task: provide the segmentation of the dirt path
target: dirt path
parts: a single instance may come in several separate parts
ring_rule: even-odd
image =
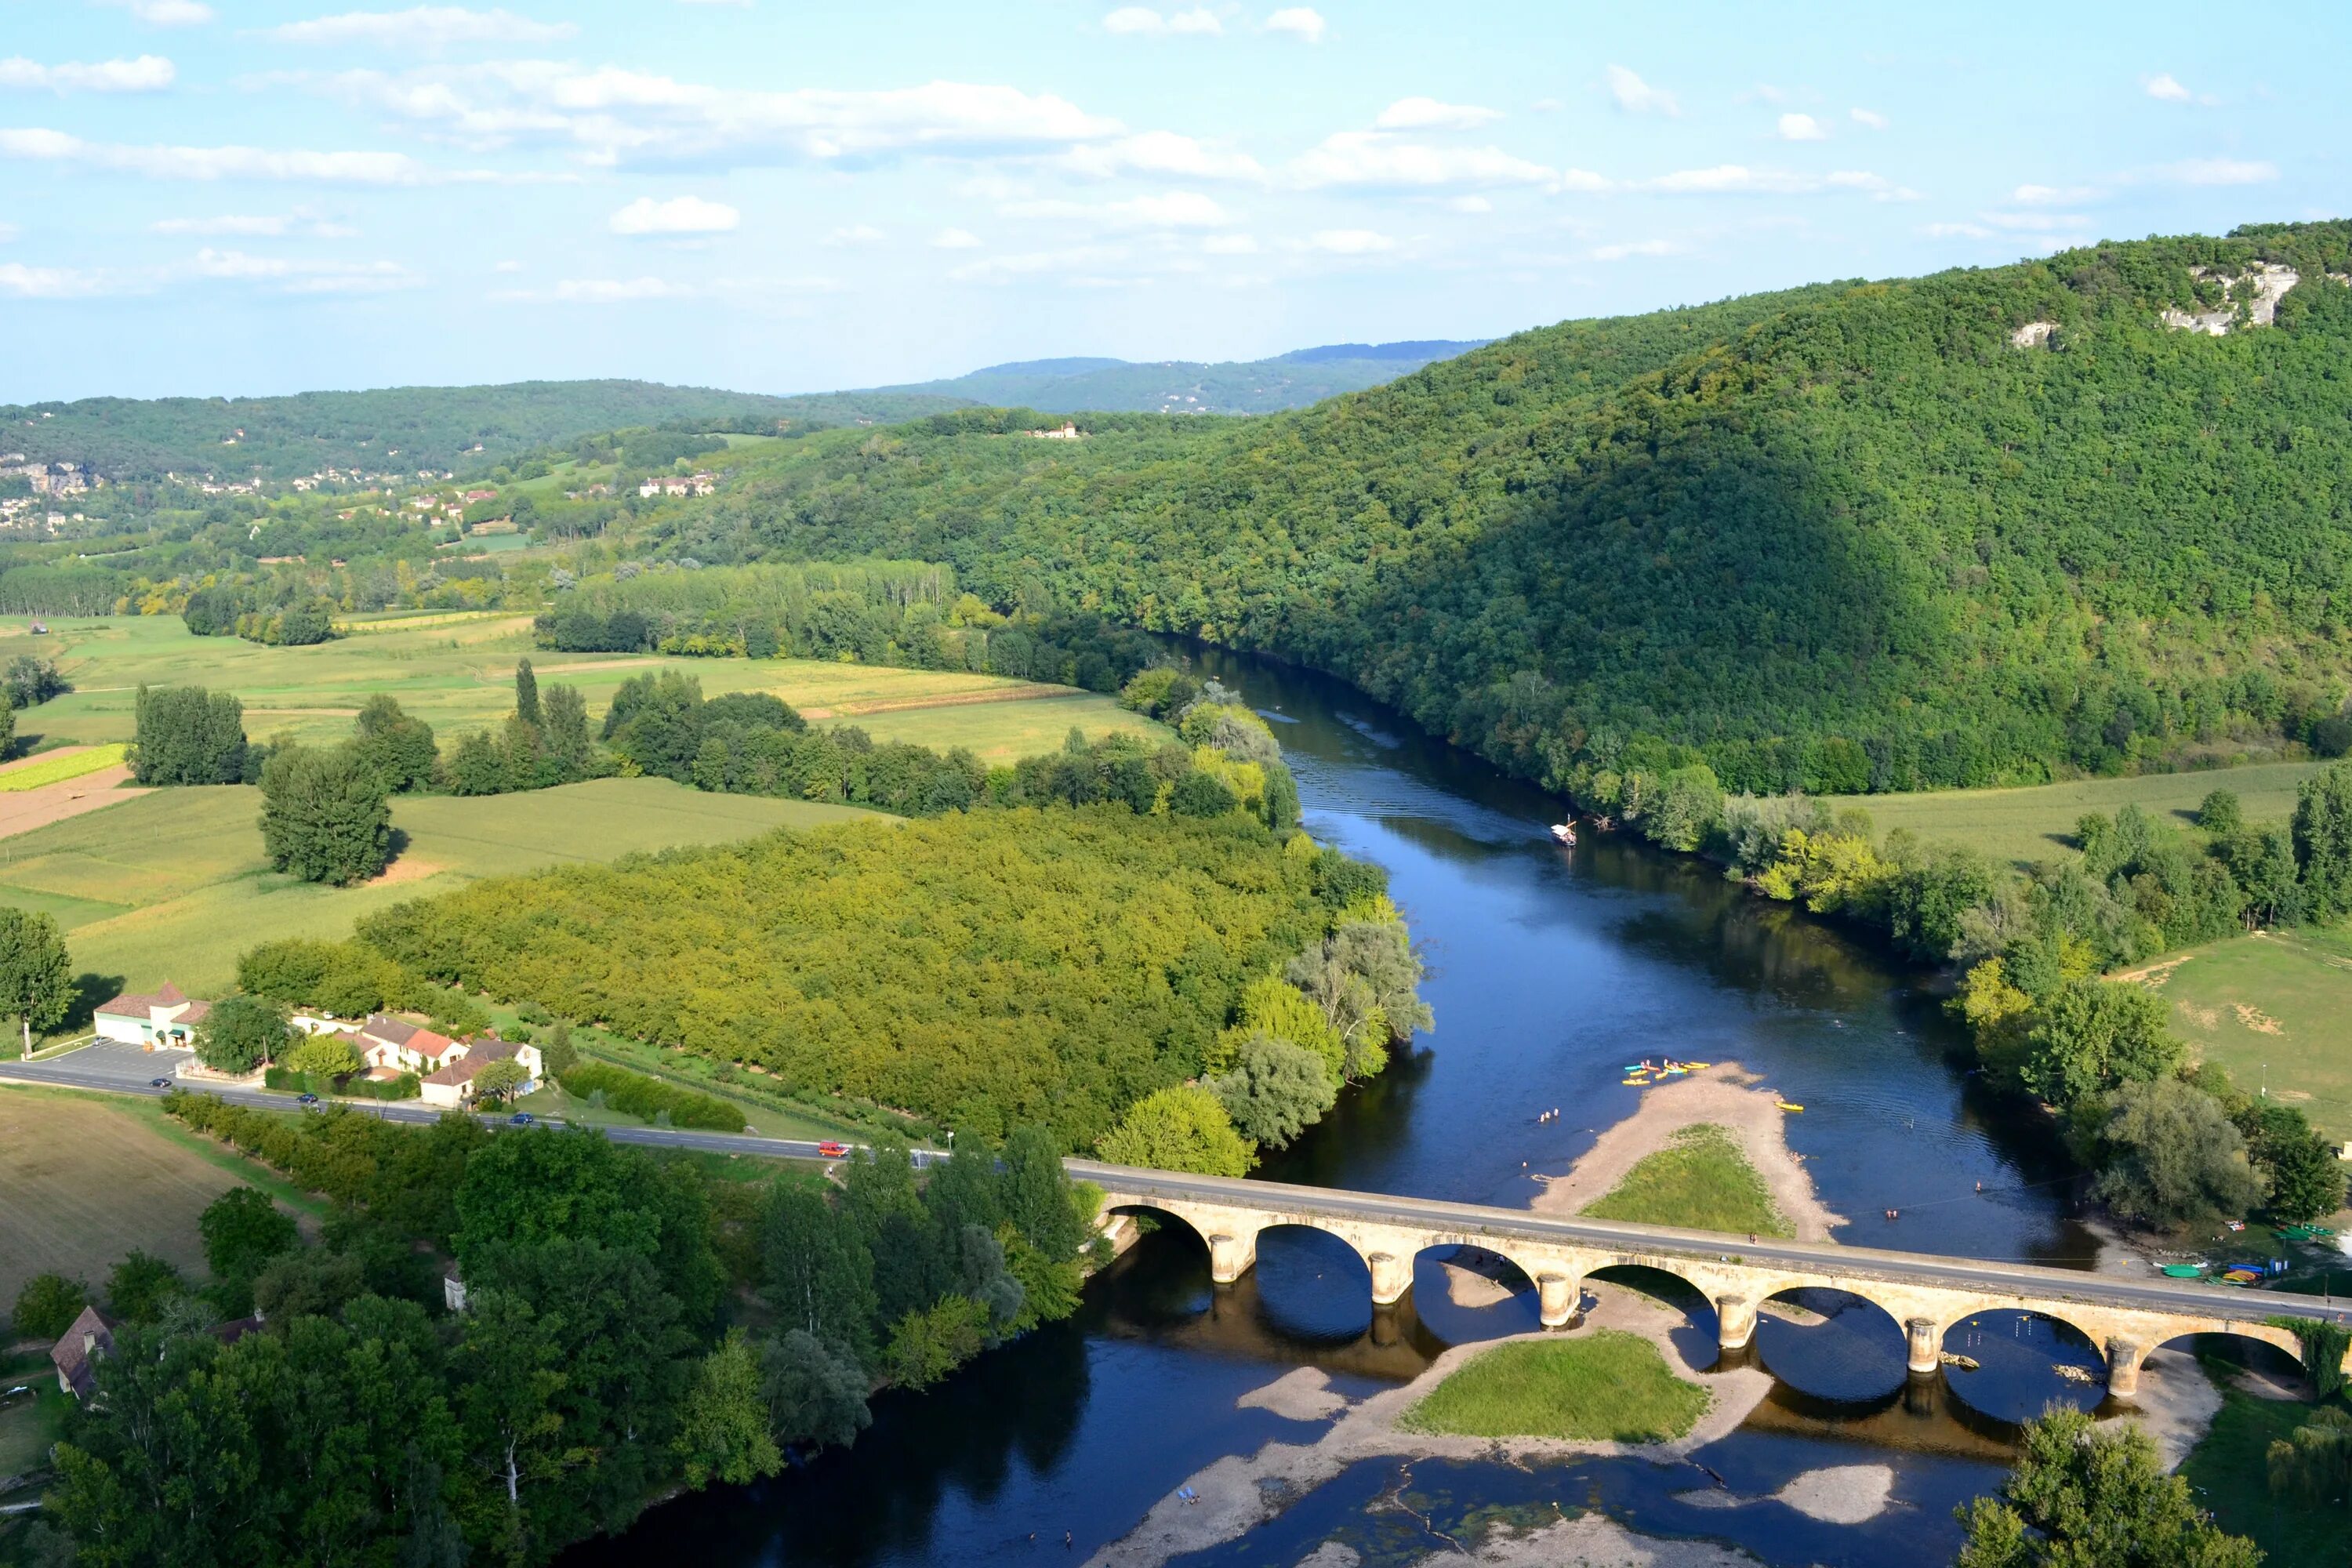
[[[1228,1456],[1187,1479],[1201,1500],[1188,1504],[1171,1493],[1128,1535],[1096,1552],[1087,1568],[1156,1568],[1170,1559],[1229,1542],[1360,1460],[1388,1457],[1535,1459],[1577,1455],[1637,1453],[1663,1459],[1679,1457],[1728,1434],[1741,1424],[1772,1387],[1771,1376],[1754,1366],[1703,1375],[1677,1350],[1671,1332],[1685,1321],[1682,1310],[1605,1280],[1588,1287],[1600,1304],[1585,1317],[1586,1328],[1620,1329],[1641,1334],[1657,1346],[1675,1375],[1701,1384],[1712,1395],[1709,1407],[1687,1436],[1666,1444],[1631,1446],[1602,1441],[1444,1436],[1401,1431],[1396,1421],[1463,1363],[1489,1348],[1524,1339],[1557,1337],[1549,1331],[1462,1345],[1447,1351],[1410,1384],[1372,1395],[1348,1411],[1316,1442],[1302,1444],[1270,1443],[1254,1456]],[[1303,1420],[1324,1405],[1314,1396],[1328,1383],[1318,1370],[1302,1367],[1238,1401]],[[1737,1556],[1692,1562],[1739,1562]]]
[[[1538,1213],[1572,1216],[1612,1190],[1641,1159],[1665,1147],[1676,1132],[1694,1124],[1715,1124],[1728,1132],[1764,1182],[1775,1204],[1804,1241],[1830,1241],[1832,1228],[1849,1222],[1822,1203],[1784,1137],[1787,1113],[1777,1109],[1775,1094],[1734,1062],[1726,1062],[1644,1091],[1636,1113],[1603,1131],[1595,1144],[1564,1176],[1538,1178],[1544,1185],[1529,1206]]]
[[[116,787],[131,777],[131,770],[126,763],[30,790],[0,793],[0,837],[11,837],[149,793],[146,789]]]

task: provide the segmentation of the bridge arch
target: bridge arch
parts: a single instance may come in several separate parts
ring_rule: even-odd
[[[1945,1380],[1956,1402],[1993,1421],[2015,1425],[2032,1417],[2054,1401],[2089,1411],[2107,1397],[2110,1380],[2108,1345],[2116,1336],[2101,1337],[2093,1313],[2069,1314],[1996,1300],[1979,1303],[1956,1315],[1941,1337]],[[2131,1373],[2136,1377],[2140,1352],[2129,1348]]]
[[[1797,1392],[1816,1400],[1845,1405],[1882,1402],[1903,1390],[1908,1379],[1908,1331],[1905,1322],[1883,1305],[1854,1290],[1812,1284],[1780,1286],[1759,1298],[1755,1343],[1758,1359],[1773,1376]]]
[[[1434,1237],[1417,1249],[1409,1262],[1415,1311],[1420,1320],[1444,1339],[1453,1341],[1530,1331],[1543,1321],[1541,1275],[1564,1279],[1562,1272],[1538,1264],[1533,1268],[1497,1247]],[[1561,1297],[1561,1287],[1554,1285],[1554,1297]]]
[[[1286,1218],[1260,1227],[1254,1238],[1258,1314],[1286,1337],[1312,1342],[1349,1342],[1363,1334],[1371,1324],[1377,1294],[1374,1265],[1354,1240],[1337,1227],[1305,1218]]]

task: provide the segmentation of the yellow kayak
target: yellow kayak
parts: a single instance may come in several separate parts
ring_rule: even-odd
[[[1802,1112],[1805,1108],[1800,1104],[1796,1104],[1783,1100],[1776,1100],[1776,1107],[1787,1112]]]
[[[1642,1078],[1627,1078],[1621,1081],[1625,1086],[1646,1087],[1651,1083],[1649,1079]]]

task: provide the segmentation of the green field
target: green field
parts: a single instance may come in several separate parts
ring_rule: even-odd
[[[2341,1505],[2331,1508],[2274,1498],[2267,1487],[2267,1447],[2310,1420],[2315,1407],[2302,1403],[2259,1398],[2228,1384],[2233,1369],[2220,1362],[2208,1362],[2207,1370],[2221,1386],[2223,1403],[2210,1429],[2180,1467],[2199,1504],[2212,1510],[2216,1523],[2227,1531],[2250,1537],[2266,1552],[2269,1563],[2306,1568],[2342,1568],[2352,1563],[2352,1537],[2345,1532]]]
[[[1611,1191],[1581,1212],[1594,1217],[1723,1232],[1792,1237],[1794,1230],[1774,1205],[1767,1186],[1729,1135],[1720,1127],[1702,1123],[1680,1130],[1670,1145],[1644,1157]]]
[[[2088,812],[2111,816],[2128,804],[2184,825],[2208,793],[2223,788],[2237,793],[2249,820],[2284,822],[2292,815],[2300,784],[2327,764],[2310,762],[2258,764],[2230,769],[2078,781],[2034,787],[1832,797],[1832,807],[1864,809],[1881,834],[1903,827],[1923,838],[1967,844],[1997,861],[2022,868],[2069,852],[2075,822]]]
[[[1158,728],[1104,696],[1054,689],[1032,700],[900,708],[862,719],[852,710],[871,703],[909,703],[1018,689],[1027,684],[990,676],[809,660],[688,659],[646,656],[558,653],[534,648],[527,615],[454,616],[445,612],[404,624],[395,616],[364,622],[365,633],[308,647],[268,647],[230,637],[196,637],[169,616],[51,621],[53,638],[36,645],[0,636],[0,656],[34,650],[54,655],[75,690],[18,716],[18,732],[44,746],[131,740],[138,685],[198,684],[236,693],[245,704],[247,731],[257,741],[286,733],[311,742],[343,740],[358,710],[373,695],[388,691],[446,742],[469,729],[494,729],[511,710],[514,662],[530,657],[541,679],[578,686],[596,723],[619,684],[650,669],[675,668],[698,679],[707,696],[742,690],[772,691],[797,708],[831,710],[884,738],[939,747],[966,745],[992,764],[1055,747],[1073,724],[1095,737],[1114,730],[1158,732]]]
[[[446,890],[482,878],[680,845],[732,841],[772,828],[870,816],[858,808],[698,792],[656,778],[603,780],[536,792],[485,797],[396,797],[393,820],[408,839],[394,867],[374,883],[345,889],[304,883],[268,869],[258,828],[259,790],[247,786],[159,790],[0,842],[0,900],[52,913],[66,927],[75,965],[131,989],[151,990],[169,979],[195,995],[215,994],[233,981],[236,956],[259,942],[291,936],[341,938],[361,915],[400,900]]]
[[[1399,1425],[1424,1433],[1499,1438],[1528,1436],[1645,1443],[1671,1440],[1688,1432],[1710,1402],[1708,1392],[1675,1376],[1655,1347],[1644,1338],[1623,1331],[1599,1330],[1579,1336],[1506,1343],[1476,1355],[1408,1411]]]
[[[2260,933],[2193,949],[2131,972],[2170,1002],[2174,1027],[2202,1058],[2222,1064],[2241,1089],[2252,1094],[2266,1087],[2270,1097],[2299,1107],[2335,1142],[2352,1139],[2352,931],[2305,928]]]

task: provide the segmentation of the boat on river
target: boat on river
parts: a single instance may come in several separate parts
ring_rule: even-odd
[[[1576,841],[1575,830],[1571,823],[1563,822],[1551,825],[1549,830],[1552,837],[1560,844],[1567,847],[1573,847]]]

